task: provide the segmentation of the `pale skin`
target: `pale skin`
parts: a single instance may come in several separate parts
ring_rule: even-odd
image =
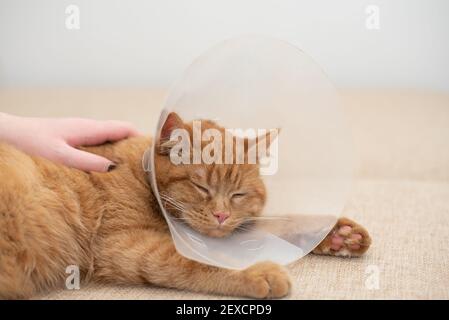
[[[43,118],[20,117],[4,113],[0,113],[0,141],[4,141],[29,154],[35,156],[39,156],[67,166],[85,171],[105,172],[114,168],[115,164],[111,161],[103,157],[79,150],[76,147],[85,146],[101,145],[106,142],[112,142],[139,135],[139,133],[131,124],[120,121],[99,121],[87,119],[73,118],[63,118],[59,119]]]

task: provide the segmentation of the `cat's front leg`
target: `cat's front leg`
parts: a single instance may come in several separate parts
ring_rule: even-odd
[[[319,254],[348,257],[357,257],[363,255],[368,249],[371,244],[371,239],[365,228],[353,221],[347,218],[340,218],[330,233],[326,237],[313,251],[314,254]]]
[[[145,230],[137,230],[110,237],[102,242],[97,259],[96,274],[97,279],[125,283],[150,283],[160,286],[201,292],[235,296],[243,296],[257,298],[279,298],[288,295],[291,285],[287,271],[279,265],[269,262],[258,263],[245,270],[239,271],[226,269],[205,265],[188,259],[178,254],[169,235],[162,233]]]
[[[280,298],[285,296],[289,293],[291,286],[290,278],[285,268],[277,264],[270,262],[260,262],[242,271],[234,271],[236,274],[235,284],[238,288],[237,291],[239,295],[257,298]],[[229,272],[227,269],[225,272]]]

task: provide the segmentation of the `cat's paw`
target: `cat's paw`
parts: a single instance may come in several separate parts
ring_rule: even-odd
[[[241,285],[245,296],[256,298],[280,298],[285,296],[289,293],[291,286],[290,278],[286,269],[279,265],[271,262],[261,262],[263,263],[258,263],[242,271]]]
[[[355,257],[360,256],[367,251],[371,243],[371,239],[366,229],[349,219],[345,218],[340,218],[334,228],[318,246],[318,247],[313,250],[313,253],[347,257]]]

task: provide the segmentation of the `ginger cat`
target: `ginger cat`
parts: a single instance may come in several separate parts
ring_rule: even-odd
[[[78,265],[83,279],[105,282],[132,284],[149,284],[208,293],[259,298],[277,298],[287,295],[291,285],[287,271],[282,266],[269,262],[259,263],[243,271],[228,270],[201,264],[187,259],[176,252],[167,225],[147,180],[147,174],[142,167],[142,157],[153,141],[149,138],[137,137],[114,143],[84,149],[114,161],[118,166],[109,173],[88,173],[53,163],[41,158],[31,157],[6,144],[0,144],[0,298],[28,298],[41,291],[64,286],[67,275],[65,271],[68,265]],[[173,165],[163,147],[164,142],[160,139],[155,161],[158,176],[163,178],[157,183],[161,194],[174,203],[173,213],[198,231],[213,236],[226,236],[249,217],[259,215],[265,203],[266,191],[255,165]],[[366,229],[343,217],[321,244],[315,249],[313,253],[340,256],[359,256],[367,250],[371,241]],[[183,128],[191,132],[191,124],[185,123],[172,112],[163,127],[161,136],[168,135],[174,128]],[[203,127],[223,129],[211,121],[203,121]]]

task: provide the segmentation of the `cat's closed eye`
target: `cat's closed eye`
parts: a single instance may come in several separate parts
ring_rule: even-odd
[[[210,193],[209,189],[206,187],[205,186],[193,181],[191,181],[191,182],[196,189],[201,193],[205,195],[209,195]]]
[[[231,199],[233,200],[237,200],[241,199],[246,196],[246,193],[244,192],[237,192],[232,194],[231,195]]]

